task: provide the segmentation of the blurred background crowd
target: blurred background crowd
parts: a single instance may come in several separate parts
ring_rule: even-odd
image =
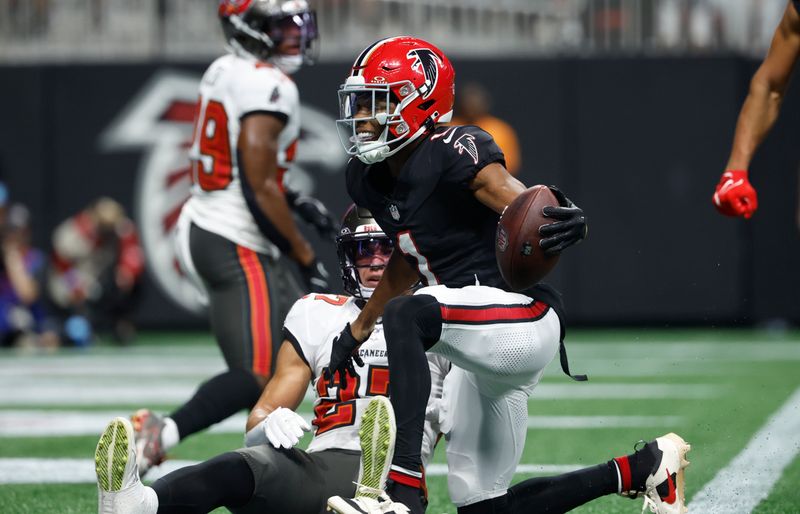
[[[454,55],[536,55],[564,52],[590,53],[594,52],[641,51],[660,53],[731,51],[759,54],[766,49],[786,3],[781,0],[501,0],[490,2],[474,0],[320,0],[316,6],[322,34],[325,38],[321,56],[324,60],[351,54],[385,34],[426,32],[434,26],[438,41]],[[179,58],[216,55],[223,41],[213,7],[193,0],[0,0],[0,58],[37,60]]]

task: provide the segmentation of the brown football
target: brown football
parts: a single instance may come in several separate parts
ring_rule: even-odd
[[[513,290],[521,291],[535,285],[551,271],[558,261],[559,255],[546,256],[539,245],[541,238],[538,231],[541,225],[552,223],[554,220],[543,215],[542,210],[545,206],[559,206],[558,201],[550,189],[543,185],[536,185],[521,193],[505,210],[498,223],[495,244],[496,259],[503,278]]]

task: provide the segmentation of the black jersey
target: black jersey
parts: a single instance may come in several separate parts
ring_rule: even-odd
[[[796,10],[800,13],[800,0],[792,0]]]
[[[494,162],[504,163],[503,153],[489,134],[475,126],[437,127],[412,153],[396,180],[392,178],[385,161],[368,166],[354,158],[347,165],[347,184],[349,193],[356,204],[369,209],[383,230],[395,240],[395,244],[426,285],[443,284],[452,288],[478,284],[508,289],[495,262],[494,239],[499,215],[478,201],[468,185],[480,169]]]

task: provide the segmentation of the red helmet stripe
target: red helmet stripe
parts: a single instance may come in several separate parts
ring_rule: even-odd
[[[363,50],[354,63],[351,76],[357,76],[361,74],[362,70],[367,63],[371,55],[383,45],[402,36],[397,36],[395,37],[390,37],[377,41]]]
[[[245,12],[249,7],[253,0],[222,0],[219,5],[218,14],[221,17],[227,17],[235,14],[239,15]]]

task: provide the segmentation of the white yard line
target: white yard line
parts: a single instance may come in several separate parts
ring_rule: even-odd
[[[784,470],[800,452],[800,389],[798,389],[755,435],[738,455],[695,495],[689,507],[691,512],[706,514],[749,514],[763,499],[767,498],[773,487],[781,478]]]
[[[0,437],[39,437],[99,435],[110,419],[118,416],[129,416],[129,412],[111,410],[107,411],[52,411],[30,410],[0,411]],[[538,415],[528,417],[528,428],[533,429],[581,429],[680,426],[684,422],[683,418],[675,416],[546,416]],[[242,433],[246,422],[246,414],[238,414],[210,428],[210,433]],[[312,417],[311,412],[300,412],[308,422]]]
[[[17,459],[0,459],[0,484],[65,483],[94,483],[96,480],[94,467],[92,459],[43,459],[19,458]],[[517,473],[544,474],[559,474],[573,471],[585,466],[578,464],[555,465],[551,464],[522,464],[517,469]],[[198,463],[194,461],[180,460],[169,460],[160,466],[153,468],[147,476],[148,481],[155,480],[168,473],[186,466]],[[441,476],[447,473],[447,464],[432,464],[427,470],[427,476]]]
[[[132,380],[123,384],[105,381],[89,380],[79,384],[54,379],[22,387],[15,383],[0,380],[0,408],[59,404],[97,406],[165,404],[179,404],[189,399],[200,382],[181,380],[149,380],[136,382]],[[703,384],[623,383],[591,383],[585,384],[569,383],[565,384],[541,384],[534,391],[531,401],[559,399],[623,399],[627,400],[668,398],[675,399],[705,399],[720,396],[724,392],[719,386]]]

